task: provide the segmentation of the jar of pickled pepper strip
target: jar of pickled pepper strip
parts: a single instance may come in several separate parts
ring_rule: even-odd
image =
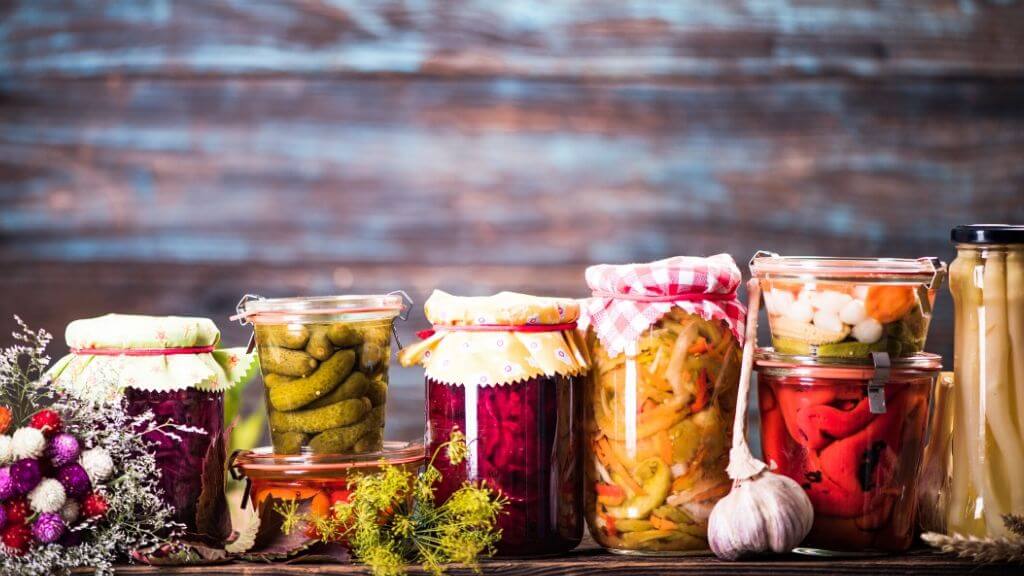
[[[804,551],[814,554],[906,551],[912,543],[916,526],[917,491],[920,483],[931,394],[940,368],[940,356],[923,354],[892,360],[883,352],[876,353],[874,366],[854,359],[823,362],[816,358],[781,355],[770,349],[759,349],[756,362],[764,460],[777,472],[796,480],[806,491],[814,508],[814,523],[802,546]]]
[[[707,520],[716,502],[730,491],[731,483],[726,471],[739,376],[745,309],[735,296],[742,275],[731,257],[723,254],[707,258],[677,257],[651,263],[620,266],[601,265],[588,268],[585,275],[594,297],[586,304],[590,323],[586,338],[593,362],[584,396],[585,512],[592,536],[598,543],[614,552],[633,554],[674,554],[707,551]]]
[[[582,540],[581,477],[579,454],[580,384],[589,364],[582,343],[575,330],[579,307],[573,300],[544,298],[505,292],[490,297],[464,298],[436,290],[424,305],[427,318],[434,326],[423,341],[402,350],[398,358],[403,365],[423,364],[426,372],[427,454],[433,455],[456,427],[465,434],[469,454],[463,463],[453,466],[442,451],[434,463],[444,476],[437,486],[437,498],[442,502],[465,482],[484,481],[508,499],[497,524],[503,533],[496,554],[504,556],[528,556],[561,553],[573,549]]]

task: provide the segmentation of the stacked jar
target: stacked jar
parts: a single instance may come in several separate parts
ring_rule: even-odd
[[[433,456],[456,428],[465,435],[469,455],[460,464],[453,464],[440,452],[434,463],[443,474],[435,492],[439,501],[445,500],[465,482],[484,481],[508,499],[497,525],[503,533],[496,549],[499,556],[528,556],[562,553],[573,549],[582,538],[581,481],[579,454],[580,386],[589,366],[585,350],[575,331],[580,308],[575,301],[503,292],[490,297],[457,297],[435,290],[423,308],[434,329],[422,334],[425,339],[402,350],[398,358],[403,365],[423,364],[426,373],[427,453]]]
[[[909,549],[914,536],[917,494],[932,395],[941,357],[923,352],[936,291],[945,276],[945,265],[934,259],[855,259],[786,257],[759,252],[750,263],[751,273],[762,285],[773,347],[759,349],[756,358],[761,418],[762,451],[769,466],[801,483],[815,508],[814,524],[801,550],[816,554],[889,552]]]
[[[725,254],[708,258],[676,257],[646,264],[592,266],[586,270],[586,280],[594,295],[587,303],[587,341],[593,364],[584,397],[585,510],[593,539],[610,551],[625,554],[670,554],[707,553],[707,522],[714,505],[730,491],[731,483],[726,471],[739,376],[745,309],[736,296],[742,274],[731,257]]]

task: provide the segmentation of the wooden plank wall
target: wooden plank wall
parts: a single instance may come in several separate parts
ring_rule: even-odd
[[[228,343],[244,343],[245,331],[225,321],[240,294],[288,295],[407,290],[420,304],[433,287],[475,295],[505,289],[570,296],[585,295],[581,272],[590,263],[648,260],[676,254],[732,253],[742,264],[757,248],[786,253],[953,257],[947,231],[958,222],[1024,220],[1024,7],[1020,1],[920,0],[529,1],[187,0],[66,1],[16,0],[0,4],[0,319],[15,313],[60,335],[69,320],[111,311],[208,315],[220,321]],[[418,370],[396,370],[388,435],[413,437],[421,425],[421,376]],[[951,354],[951,301],[943,291],[930,347]],[[425,322],[417,312],[399,333],[408,340]]]

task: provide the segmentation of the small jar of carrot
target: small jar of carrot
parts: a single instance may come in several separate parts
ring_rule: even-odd
[[[585,305],[590,318],[586,336],[593,361],[584,397],[586,448],[585,512],[594,540],[612,551],[628,554],[681,554],[707,551],[707,520],[715,503],[731,490],[726,468],[739,375],[744,311],[735,294],[742,275],[728,254],[707,258],[678,257],[643,265],[595,266],[587,270],[587,280],[595,296]]]

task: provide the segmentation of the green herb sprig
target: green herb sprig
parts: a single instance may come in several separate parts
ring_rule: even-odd
[[[436,503],[434,486],[443,476],[434,463],[443,451],[453,466],[462,463],[469,454],[464,435],[457,429],[451,433],[449,440],[436,449],[424,470],[416,475],[382,461],[378,473],[349,478],[349,487],[352,491],[348,501],[334,503],[330,515],[314,518],[299,514],[295,507],[281,506],[274,509],[286,519],[281,529],[287,533],[302,524],[313,527],[322,541],[327,542],[345,539],[354,558],[370,567],[376,576],[396,576],[404,573],[407,565],[416,564],[435,576],[443,575],[446,564],[461,564],[479,572],[478,558],[492,555],[501,535],[495,523],[508,499],[482,482],[478,484],[466,482],[441,504]]]

